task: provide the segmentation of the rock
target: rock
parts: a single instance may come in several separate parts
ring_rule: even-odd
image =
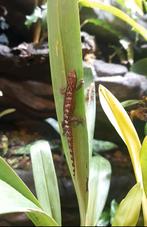
[[[11,56],[10,49],[10,48],[4,45],[0,44],[0,55],[2,56],[6,56],[10,57]]]
[[[83,59],[85,60],[87,59],[87,55],[91,54],[90,55],[90,57],[92,53],[94,57],[95,56],[96,50],[97,49],[94,36],[92,36],[85,32],[81,32],[81,41],[82,47]]]
[[[29,81],[27,82],[21,82],[21,84],[17,82],[13,82],[9,80],[1,79],[0,80],[0,89],[3,93],[4,94],[1,98],[0,96],[1,107],[5,105],[7,101],[7,105],[10,105],[17,110],[30,115],[30,114],[33,115],[38,112],[39,113],[40,111],[40,116],[44,113],[46,113],[44,117],[48,115],[48,116],[51,115],[51,112],[54,113],[55,109],[52,93],[52,90],[50,86],[44,83],[38,82]]]
[[[99,84],[101,84],[107,87],[120,101],[124,100],[133,99],[138,99],[147,94],[147,77],[132,72],[128,72],[130,73],[126,73],[124,76],[120,76],[102,77],[97,77],[96,82],[96,84],[97,88]]]
[[[0,218],[0,226],[34,226],[31,221],[27,218],[25,214],[21,213],[14,213],[16,214],[12,213],[14,214],[10,214],[2,215]]]
[[[128,72],[127,68],[125,66],[118,64],[107,63],[101,60],[94,60],[93,63],[93,65],[97,74],[98,77],[110,77],[118,75],[121,75],[122,76]]]
[[[15,48],[9,48],[5,51],[9,54],[4,55],[0,55],[0,65],[1,63],[0,72],[1,77],[0,80],[0,91],[2,91],[4,95],[0,97],[0,111],[9,108],[16,108],[16,112],[3,118],[3,119],[8,119],[12,117],[13,120],[19,118],[26,117],[34,117],[34,120],[39,118],[42,119],[48,118],[50,116],[55,117],[55,108],[53,98],[51,81],[48,54],[48,47],[46,43],[42,46],[36,47],[31,44],[25,44],[25,43]],[[103,84],[105,86],[121,101],[129,99],[139,98],[143,95],[146,95],[147,85],[147,79],[145,76],[127,72],[127,68],[121,65],[117,64],[109,64],[101,60],[98,60],[93,58],[88,60],[84,61],[84,66],[88,65],[93,68],[93,73],[97,88],[99,84]],[[90,37],[89,38],[84,34],[84,38],[83,42],[89,42],[84,45],[83,49],[85,48],[86,52],[85,56],[90,54],[90,53],[94,54],[95,47],[93,43],[93,38],[90,42]],[[89,41],[85,41],[88,39]]]

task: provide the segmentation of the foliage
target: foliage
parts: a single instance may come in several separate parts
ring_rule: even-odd
[[[64,136],[62,126],[63,116],[64,96],[61,95],[61,89],[66,88],[67,75],[73,68],[76,72],[78,81],[83,79],[82,60],[80,37],[79,15],[78,10],[78,1],[70,1],[64,0],[62,1],[57,0],[53,1],[48,1],[48,27],[49,37],[50,59],[52,79],[53,89],[56,107],[57,116],[59,124],[60,133],[64,150],[75,188],[79,204],[81,220],[81,225],[89,224],[93,226],[97,223],[99,217],[104,206],[107,195],[110,182],[110,171],[111,173],[110,164],[106,160],[98,156],[94,158],[92,156],[92,144],[95,119],[95,94],[92,76],[90,69],[85,69],[84,78],[85,85],[75,94],[75,99],[76,107],[75,105],[74,115],[83,120],[82,124],[71,126],[73,131],[73,138],[75,162],[75,178],[73,175],[73,167],[69,148],[66,136]],[[100,190],[100,184],[104,183],[105,187],[105,191]],[[91,217],[91,206],[95,212],[94,211]],[[95,203],[95,197],[100,203]],[[103,182],[99,181],[103,175]],[[74,28],[75,29],[71,30],[71,23]],[[92,115],[94,119],[90,119]],[[85,98],[86,100],[86,106],[85,103]],[[54,21],[54,24],[51,22]]]
[[[119,147],[115,144],[111,142],[107,141],[99,140],[95,140],[94,138],[93,143],[93,147],[92,145],[93,149],[93,154],[95,154],[96,156],[97,153],[104,152],[116,149],[117,148]]]
[[[112,47],[114,50],[113,55],[109,56],[109,60],[112,61],[112,58],[116,56],[117,55],[122,63],[125,64],[130,63],[128,64],[132,65],[134,61],[134,54],[135,46],[140,45],[141,42],[142,44],[142,38],[136,34],[140,34],[146,41],[147,39],[147,32],[146,28],[143,27],[140,22],[141,17],[143,14],[143,7],[140,7],[141,3],[139,5],[138,2],[132,1],[128,1],[116,0],[111,2],[113,3],[109,4],[106,4],[101,1],[79,0],[80,4],[85,7],[87,7],[99,9],[107,12],[112,14],[114,16],[123,21],[128,25],[130,25],[132,29],[129,32],[129,33],[122,29],[117,26],[115,27],[113,23],[108,21],[106,18],[100,19],[102,18],[89,18],[82,23],[82,27],[83,26],[88,23],[91,23],[104,29],[109,33],[114,35],[114,37],[118,39],[119,45],[113,44]],[[142,2],[144,1],[139,1]]]
[[[41,5],[39,8],[39,6],[35,6],[37,7],[35,8],[33,13],[31,15],[27,15],[26,18],[25,25],[29,28],[31,28],[29,27],[33,25],[32,24],[36,23],[39,19],[41,20],[43,25],[46,24],[46,20],[47,8],[47,4],[45,4]]]
[[[140,204],[142,203],[144,221],[144,225],[147,226],[147,198],[145,194],[146,192],[146,178],[147,174],[146,167],[146,147],[147,141],[145,137],[142,147],[140,142],[136,131],[129,117],[124,109],[117,99],[113,96],[111,92],[101,85],[100,84],[99,90],[100,100],[102,107],[108,118],[126,145],[128,149],[131,159],[137,183],[130,191],[124,200],[120,204],[113,223],[114,226],[133,226],[137,223],[140,211]],[[135,205],[132,207],[132,203]],[[128,215],[129,212],[129,217]]]
[[[93,2],[88,0],[79,0],[80,4],[85,7],[95,7],[99,9],[101,9],[110,13],[115,16],[129,25],[131,25],[132,29],[130,29],[129,33],[122,29],[114,26],[113,23],[111,23],[104,18],[103,19],[99,18],[88,18],[84,21],[82,22],[81,27],[82,27],[88,23],[95,24],[93,25],[101,27],[104,29],[109,33],[114,35],[114,37],[118,39],[118,44],[116,45],[112,44],[110,49],[114,49],[113,54],[108,57],[111,62],[113,58],[117,55],[122,63],[125,64],[130,63],[128,64],[132,65],[134,61],[134,57],[135,53],[134,52],[138,48],[134,48],[141,44],[142,42],[142,38],[137,34],[139,34],[146,39],[147,39],[147,32],[145,28],[141,25],[140,24],[140,20],[142,16],[146,13],[146,8],[147,3],[143,0],[137,1],[126,1],[118,0],[112,1],[111,5],[107,4],[104,4],[103,1],[98,1]],[[41,21],[44,28],[44,30],[41,34],[42,38],[40,38],[41,41],[44,37],[44,33],[46,29],[46,4],[43,4],[43,5],[39,7],[37,6],[32,15],[26,17],[26,21],[25,24],[30,26],[34,23],[35,23],[39,20]]]
[[[0,158],[0,197],[2,206],[0,206],[0,214],[24,212],[32,221],[36,226],[57,226],[57,223],[53,220],[53,216],[49,216],[48,213],[43,210],[40,203],[34,196],[31,192],[23,182],[16,174],[13,170],[4,160],[4,159]],[[48,154],[50,151],[48,145],[47,146],[45,141],[45,145],[41,140],[39,146],[41,146],[43,151],[39,151],[45,156],[44,153]],[[52,158],[50,155],[50,159],[46,160],[47,165],[52,162]],[[54,174],[53,168],[54,168],[51,164],[50,166],[49,164],[51,173]],[[38,144],[37,144],[35,149],[39,149]],[[36,167],[39,164],[37,163]]]
[[[144,59],[139,60],[132,65],[131,67],[131,71],[132,71],[139,74],[146,75],[147,77],[147,66],[146,68],[147,62],[147,58],[142,58]]]
[[[112,200],[110,206],[109,210],[108,208],[102,213],[100,218],[97,224],[97,226],[110,226],[108,225],[112,224],[114,217],[115,216],[118,205],[116,201],[114,200]]]
[[[79,17],[78,0],[56,0],[52,1],[48,0],[48,11],[47,15],[50,53],[50,60],[53,90],[59,127],[56,124],[56,130],[60,132],[63,148],[74,185],[78,200],[81,222],[81,226],[95,226],[100,222],[102,212],[104,208],[110,186],[111,168],[110,163],[100,155],[92,156],[93,141],[95,121],[95,110],[96,106],[95,93],[95,88],[90,67],[83,70],[82,65],[82,56],[80,38],[80,30]],[[60,226],[62,222],[61,217],[61,211],[58,184],[49,144],[45,141],[40,141],[31,146],[31,155],[33,171],[38,200],[27,187],[1,157],[0,160],[0,198],[2,205],[0,208],[0,214],[15,212],[25,212],[36,226]],[[144,224],[147,225],[146,170],[146,142],[145,138],[142,147],[135,129],[131,121],[122,106],[112,94],[101,85],[99,91],[101,105],[112,123],[127,146],[130,154],[137,182],[137,184],[131,189],[126,197],[119,206],[113,219],[113,215],[115,210],[111,210],[112,224],[120,226],[132,225],[136,225],[140,213],[141,203],[143,208]],[[75,107],[73,111],[73,117],[75,116],[82,120],[82,124],[70,125],[73,133],[72,137],[74,146],[74,160],[75,176],[73,173],[73,162],[71,156],[71,151],[66,137],[63,133],[62,123],[64,115],[64,95],[61,94],[61,90],[67,87],[67,75],[73,68],[76,72],[78,82],[84,79],[85,84],[74,94],[75,100]],[[132,26],[143,36],[147,39],[147,33],[145,29],[138,24],[127,15],[114,7],[103,4],[91,2],[86,0],[79,1],[89,7],[97,7],[110,12],[128,22]],[[37,11],[30,18],[31,23],[37,21],[37,17],[42,18],[41,12]],[[48,121],[55,125],[53,121]],[[132,202],[134,205],[132,209]]]

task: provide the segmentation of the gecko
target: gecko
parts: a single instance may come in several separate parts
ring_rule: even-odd
[[[79,121],[73,115],[74,110],[75,106],[75,98],[74,98],[76,90],[80,88],[83,83],[83,80],[81,80],[79,85],[77,87],[77,76],[75,70],[71,70],[68,74],[67,79],[67,85],[66,89],[64,93],[64,106],[63,110],[64,112],[62,126],[63,130],[63,134],[66,135],[69,148],[72,162],[73,172],[74,177],[75,175],[75,163],[73,147],[73,136],[71,123],[75,121]]]

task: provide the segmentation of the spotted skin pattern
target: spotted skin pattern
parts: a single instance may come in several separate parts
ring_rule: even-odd
[[[64,96],[64,115],[62,125],[63,130],[63,134],[66,135],[70,152],[72,162],[73,170],[73,174],[75,177],[75,163],[73,147],[73,136],[71,124],[71,123],[76,120],[73,120],[74,104],[75,102],[74,98],[75,92],[77,89],[77,78],[75,70],[71,70],[73,71],[70,71],[67,77],[67,85]]]

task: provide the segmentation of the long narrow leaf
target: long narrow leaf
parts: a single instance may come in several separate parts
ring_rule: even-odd
[[[110,91],[103,86],[101,84],[99,87],[99,94],[100,100],[102,107],[108,118],[116,130],[127,146],[129,151],[132,162],[134,169],[137,181],[142,183],[142,177],[139,159],[139,154],[141,147],[141,145],[137,134],[132,122],[131,121],[127,113],[122,106],[118,100],[114,97]]]
[[[86,116],[88,132],[89,150],[89,160],[91,159],[92,155],[93,141],[95,125],[96,111],[96,101],[95,84],[93,80],[93,76],[92,73],[91,68],[84,68],[84,78],[85,88],[86,112]],[[82,165],[79,170],[80,171],[82,171]]]
[[[118,208],[112,224],[112,226],[136,226],[136,225],[138,221],[139,216],[141,207],[142,195],[142,190],[140,184],[136,184],[129,192],[125,198],[120,204]]]
[[[23,195],[34,203],[39,207],[40,207],[40,205],[38,201],[29,189],[19,177],[9,165],[5,162],[3,158],[0,157],[0,180],[2,180],[14,188]]]
[[[82,56],[81,48],[80,31],[79,15],[78,0],[56,0],[52,1],[48,0],[48,36],[49,40],[50,56],[51,72],[53,89],[56,108],[57,116],[59,124],[61,137],[64,150],[68,164],[73,180],[76,190],[79,203],[80,212],[81,216],[81,223],[84,223],[87,206],[88,195],[86,189],[86,184],[89,168],[89,155],[88,134],[86,122],[85,103],[84,90],[84,86],[75,93],[75,105],[72,103],[74,106],[73,117],[82,119],[82,124],[71,125],[73,134],[72,138],[74,147],[75,167],[75,178],[73,175],[73,167],[68,143],[67,138],[63,133],[62,123],[63,119],[64,107],[64,95],[61,94],[61,90],[66,88],[67,84],[67,75],[71,70],[75,70],[77,75],[78,83],[83,79]],[[82,171],[78,170],[82,167]]]
[[[119,18],[127,23],[131,26],[132,26],[132,28],[136,30],[136,32],[140,33],[144,38],[145,39],[147,40],[147,30],[142,26],[136,22],[130,17],[125,13],[119,9],[113,6],[106,4],[104,4],[104,3],[93,0],[92,1],[90,0],[79,0],[80,4],[82,4],[84,6],[92,8],[97,8],[108,12],[113,14],[115,16]]]
[[[17,191],[12,187],[6,183],[4,181],[0,180],[0,203],[1,201],[0,210],[0,214],[17,213],[22,212],[26,213],[36,226],[58,226],[56,222],[50,217],[45,213],[37,206],[30,200],[25,197],[20,193]]]
[[[107,160],[100,156],[95,156],[97,157],[92,157],[90,167],[90,173],[88,187],[89,195],[88,202],[88,206],[86,216],[86,226],[96,226],[96,225],[104,207],[108,194],[110,183],[111,172],[111,168],[110,164]]]
[[[142,169],[143,181],[145,192],[147,197],[147,136],[146,136],[143,142],[140,154],[140,160]]]
[[[140,155],[141,145],[136,131],[128,115],[118,100],[113,96],[111,92],[107,90],[104,86],[100,85],[99,90],[100,101],[103,109],[107,116],[110,121],[116,130],[127,146],[130,155],[134,170],[137,182],[141,184],[141,185],[143,189],[143,184],[141,167],[140,162]],[[143,191],[142,204],[143,208],[144,222],[146,226],[147,224],[147,198],[146,198],[144,190]]]
[[[51,152],[50,147],[47,141],[37,141],[31,148],[31,156],[33,171],[37,195],[40,203],[45,212],[50,216],[54,218],[59,225],[61,225],[61,211],[59,193],[57,180]]]
[[[12,113],[16,111],[16,109],[12,108],[8,109],[7,109],[1,112],[0,113],[0,118],[8,114]]]

